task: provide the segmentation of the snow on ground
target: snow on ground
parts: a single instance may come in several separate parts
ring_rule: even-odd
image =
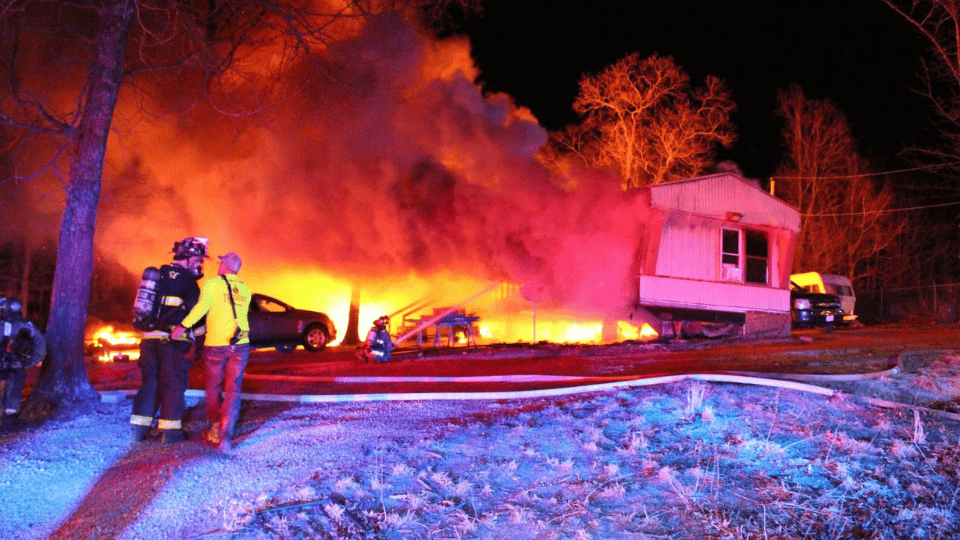
[[[911,409],[881,409],[853,399],[768,387],[686,381],[658,386],[627,388],[558,397],[501,401],[426,401],[296,405],[254,402],[244,405],[241,440],[231,455],[223,455],[200,440],[202,403],[187,416],[191,440],[177,445],[127,443],[130,400],[99,404],[96,413],[7,430],[0,437],[0,538],[107,538],[130,539],[178,538],[587,539],[638,538],[807,538],[948,539],[960,537],[960,430],[956,421],[933,414],[915,414]],[[960,377],[960,356],[943,356],[922,376],[900,381],[927,387]]]

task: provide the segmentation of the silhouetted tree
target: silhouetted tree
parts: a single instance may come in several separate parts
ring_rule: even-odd
[[[941,120],[937,127],[947,144],[943,147],[935,149],[924,149],[923,152],[949,162],[960,161],[960,49],[957,44],[960,40],[960,4],[954,0],[882,0],[916,28],[929,44],[930,57],[920,59],[921,65],[920,76],[925,85],[927,94]]]
[[[940,141],[927,147],[913,147],[903,154],[923,164],[934,163],[940,165],[928,176],[934,176],[933,181],[917,179],[911,187],[914,194],[922,195],[922,201],[931,207],[915,214],[910,234],[917,234],[917,241],[906,244],[915,251],[911,255],[920,264],[916,268],[924,270],[914,283],[936,280],[955,280],[960,274],[960,259],[956,258],[958,225],[960,221],[955,204],[960,185],[957,180],[960,168],[960,96],[960,4],[956,0],[884,0],[884,2],[914,26],[929,46],[928,55],[920,59],[920,77],[924,85],[926,95],[933,105],[938,118],[932,119],[931,126],[940,136]]]
[[[717,144],[729,148],[736,139],[730,116],[736,107],[722,81],[714,77],[707,77],[705,87],[693,88],[688,75],[669,57],[654,56],[644,59],[634,52],[597,74],[585,75],[580,82],[580,92],[573,105],[574,109],[582,118],[582,122],[552,135],[550,152],[575,153],[592,167],[613,167],[621,174],[626,189],[657,183],[676,178],[695,176],[711,165]]]

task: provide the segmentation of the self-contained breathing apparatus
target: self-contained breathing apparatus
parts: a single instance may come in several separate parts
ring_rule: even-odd
[[[161,294],[163,277],[162,272],[151,265],[143,271],[133,306],[133,325],[137,330],[148,332],[159,329],[163,324],[160,311],[163,303]],[[180,241],[175,242],[172,252],[174,261],[183,261],[195,257],[207,257],[207,247],[210,239],[198,237],[188,237]],[[202,265],[187,268],[197,277],[202,277]]]

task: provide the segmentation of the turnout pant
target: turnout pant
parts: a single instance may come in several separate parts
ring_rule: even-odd
[[[5,381],[4,398],[4,414],[15,414],[19,412],[26,375],[25,369],[10,368],[8,369],[0,369],[0,380]]]
[[[143,339],[140,345],[140,358],[138,362],[141,373],[141,386],[134,398],[131,420],[132,425],[150,426],[159,408],[158,428],[163,429],[182,429],[182,420],[186,407],[184,395],[188,385],[191,364],[185,357],[190,346],[190,342],[173,341],[158,339]]]
[[[205,377],[206,412],[208,421],[219,426],[220,441],[230,441],[239,415],[241,386],[243,376],[249,357],[249,343],[230,346],[206,346],[203,352]]]

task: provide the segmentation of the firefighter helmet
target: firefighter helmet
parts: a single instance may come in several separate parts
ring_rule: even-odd
[[[386,326],[389,322],[389,317],[387,316],[381,316],[374,321],[374,325],[377,326]]]
[[[195,237],[188,237],[175,243],[173,248],[174,260],[185,260],[196,256],[208,258],[207,251],[207,247],[209,242],[209,238]]]
[[[22,316],[22,304],[17,298],[2,298],[3,303],[0,306],[0,310],[2,313],[3,318],[19,317]]]

